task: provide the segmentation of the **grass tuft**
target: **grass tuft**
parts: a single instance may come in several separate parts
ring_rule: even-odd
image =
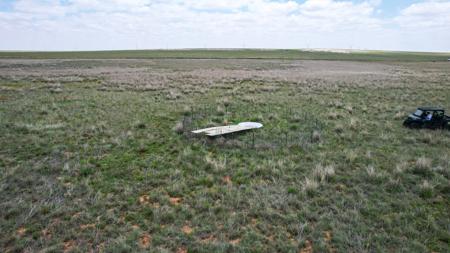
[[[413,172],[419,174],[426,175],[430,175],[432,166],[432,160],[428,158],[421,156],[423,157],[420,157],[416,160]]]
[[[424,180],[420,186],[420,195],[425,198],[431,198],[434,194],[434,186],[426,180]]]
[[[335,175],[335,170],[334,166],[330,165],[323,167],[323,166],[319,164],[318,166],[317,164],[313,172],[313,174],[314,178],[320,182],[325,182]]]
[[[175,132],[179,134],[185,133],[184,132],[184,127],[183,122],[177,122],[173,128],[171,129]]]
[[[302,185],[302,191],[307,192],[305,193],[311,194],[315,192],[318,188],[319,187],[319,183],[316,179],[312,178],[314,179],[309,178],[305,178]]]

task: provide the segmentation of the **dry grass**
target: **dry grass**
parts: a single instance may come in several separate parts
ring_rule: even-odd
[[[302,185],[302,190],[308,193],[313,193],[319,186],[319,182],[313,178],[314,179],[309,178],[305,178]]]
[[[311,137],[311,141],[314,142],[319,142],[321,139],[321,135],[319,131],[315,130],[314,130]]]
[[[432,163],[431,159],[425,157],[421,157],[417,159],[415,163],[415,167],[420,170],[427,170],[431,169]]]
[[[318,166],[317,164],[313,172],[313,174],[314,178],[318,180],[320,182],[325,182],[335,175],[335,169],[333,165],[323,166],[319,164]]]
[[[173,132],[174,131],[179,134],[183,133],[184,131],[184,127],[183,122],[177,122],[173,128]]]
[[[378,175],[374,166],[370,165],[366,167],[366,171],[368,176],[371,177],[376,177]]]

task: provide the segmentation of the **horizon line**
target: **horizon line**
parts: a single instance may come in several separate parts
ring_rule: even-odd
[[[340,53],[344,54],[349,53],[364,53],[375,52],[408,53],[437,53],[450,54],[450,51],[422,51],[400,50],[367,49],[358,49],[336,48],[154,48],[152,49],[106,49],[84,50],[1,50],[0,48],[0,53],[66,53],[89,52],[103,52],[126,51],[197,51],[201,50],[210,51],[243,51],[247,50],[264,51],[283,51],[281,50],[290,51],[321,52],[336,53]]]

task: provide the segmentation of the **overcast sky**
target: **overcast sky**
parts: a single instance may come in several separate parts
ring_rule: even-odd
[[[340,0],[160,0],[0,0],[0,50],[98,50],[121,49],[188,48],[340,48],[419,51],[450,51],[450,0]]]

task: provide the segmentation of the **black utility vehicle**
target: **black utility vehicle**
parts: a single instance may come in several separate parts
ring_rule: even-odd
[[[443,108],[423,107],[419,107],[414,113],[409,115],[408,117],[403,123],[404,127],[417,128],[427,128],[434,129],[443,128],[450,129],[450,117],[446,116]]]

